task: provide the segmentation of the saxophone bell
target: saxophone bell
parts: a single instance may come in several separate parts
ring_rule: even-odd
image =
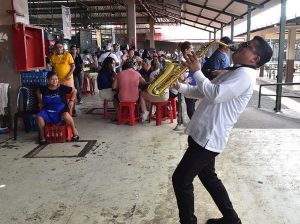
[[[175,83],[178,78],[185,73],[188,69],[184,64],[180,63],[175,63],[171,61],[165,59],[166,63],[165,67],[150,84],[147,89],[148,93],[154,96],[159,96],[164,94],[164,91]],[[238,48],[233,48],[232,45],[226,44],[220,41],[214,41],[209,43],[209,44],[199,51],[195,52],[196,55],[199,61],[204,55],[205,55],[210,47],[215,44],[219,44],[225,46],[234,51],[238,50],[236,49]]]

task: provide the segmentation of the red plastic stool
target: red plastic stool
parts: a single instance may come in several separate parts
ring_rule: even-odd
[[[173,111],[173,119],[176,119],[177,117],[177,104],[178,100],[177,102],[177,97],[173,98],[170,98],[169,100],[171,103]]]
[[[62,143],[67,141],[71,141],[72,135],[73,135],[71,127],[68,125],[63,121],[61,124],[50,124],[52,123],[45,124],[44,131],[44,133],[47,143]],[[71,99],[71,94],[66,94],[66,97],[67,101]],[[69,112],[70,116],[72,116],[72,109],[74,108],[70,108],[68,112]],[[76,104],[76,98],[74,101],[74,104]]]
[[[137,102],[120,102],[118,108],[118,125],[122,124],[124,122],[130,122],[128,123],[132,126],[134,126],[137,120],[139,120],[139,118],[138,107],[139,107]]]
[[[95,95],[95,83],[94,79],[89,77],[85,76],[83,80],[82,95],[86,96],[88,95],[86,94]],[[89,83],[89,87],[90,87],[88,91],[87,88],[87,87]]]
[[[59,125],[55,124],[46,124],[45,127],[45,136],[47,143],[63,143],[67,141],[71,141],[72,135],[72,131],[70,127],[64,123],[63,123]]]
[[[109,102],[113,102],[113,100],[104,99],[104,119],[108,119],[111,114],[116,114],[116,109],[114,108],[109,108],[108,106]]]
[[[166,101],[162,102],[151,102],[149,118],[149,122],[150,124],[151,120],[156,120],[156,124],[157,126],[161,125],[161,121],[166,121],[164,120],[170,119],[172,124],[173,122],[173,111],[171,103],[171,101]],[[156,108],[156,113],[155,115],[151,113],[154,105]]]

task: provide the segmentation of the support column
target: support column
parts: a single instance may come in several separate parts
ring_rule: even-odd
[[[223,24],[221,24],[220,38],[220,40],[223,36]]]
[[[212,49],[211,46],[208,50],[207,54],[205,55],[208,56],[210,57],[212,54]],[[212,40],[212,32],[209,32],[209,42],[213,41]]]
[[[286,15],[286,0],[281,0],[281,11],[280,26],[279,43],[278,62],[277,79],[277,83],[282,83],[283,64],[284,56],[284,45],[285,35]],[[278,85],[276,89],[276,102],[275,109],[274,107],[275,112],[280,112],[281,110],[281,106],[282,90],[282,86],[280,85]]]
[[[154,22],[155,22],[151,17],[149,22],[150,28],[150,32],[149,36],[150,42],[150,49],[155,49],[155,44],[154,39],[155,33]]]
[[[131,47],[133,47],[137,48],[136,41],[136,11],[135,0],[127,0],[127,16],[128,20],[127,22],[127,26],[128,42]]]
[[[231,39],[233,43],[234,41],[234,18],[232,15],[231,20]],[[230,56],[230,63],[232,64],[233,63],[232,56]],[[232,52],[229,53],[232,55]]]
[[[251,12],[252,7],[249,5],[248,6],[247,21],[247,41],[250,41],[251,25],[251,14],[252,10]]]
[[[234,38],[234,18],[232,15],[231,20],[231,39],[233,42]]]
[[[295,55],[295,51],[296,33],[296,28],[293,27],[293,28],[288,29],[288,37],[287,46],[286,65],[286,75],[285,82],[293,82],[294,67]]]
[[[10,87],[10,100],[9,111],[11,111],[11,117],[16,112],[17,92],[18,88],[20,84],[20,74],[16,71],[14,55],[13,48],[13,28],[12,24],[20,22],[27,24],[29,24],[28,0],[1,0],[0,15],[0,79],[2,83],[9,83]],[[12,119],[8,122],[12,125]]]
[[[216,28],[214,28],[214,42],[216,39]]]

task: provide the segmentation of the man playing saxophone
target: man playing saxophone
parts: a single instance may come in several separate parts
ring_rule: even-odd
[[[188,97],[203,99],[197,108],[186,130],[188,137],[188,148],[176,169],[172,177],[173,186],[177,201],[179,212],[180,224],[197,224],[197,219],[194,213],[194,204],[193,181],[196,175],[210,194],[223,216],[222,218],[212,219],[207,220],[207,224],[242,224],[241,220],[234,209],[227,192],[222,182],[217,176],[215,169],[215,158],[224,150],[230,131],[236,122],[239,116],[244,110],[252,95],[255,84],[256,76],[256,69],[268,62],[272,55],[272,49],[262,37],[256,36],[250,41],[242,43],[237,50],[232,56],[234,67],[226,73],[216,78],[212,82],[205,77],[201,71],[201,65],[195,54],[191,55],[186,55],[186,64],[191,72],[193,72],[197,86],[191,86],[187,84],[177,83],[172,86]]]

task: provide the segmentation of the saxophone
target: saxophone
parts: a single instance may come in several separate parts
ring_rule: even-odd
[[[183,63],[173,62],[169,60],[164,60],[166,61],[166,65],[149,85],[147,89],[148,93],[154,96],[159,96],[164,94],[164,91],[175,83],[178,78],[184,74],[187,70],[188,69]],[[220,41],[212,41],[202,49],[196,52],[195,53],[198,59],[199,60],[206,54],[210,47],[216,44],[218,44],[231,48],[231,46],[224,43]]]

